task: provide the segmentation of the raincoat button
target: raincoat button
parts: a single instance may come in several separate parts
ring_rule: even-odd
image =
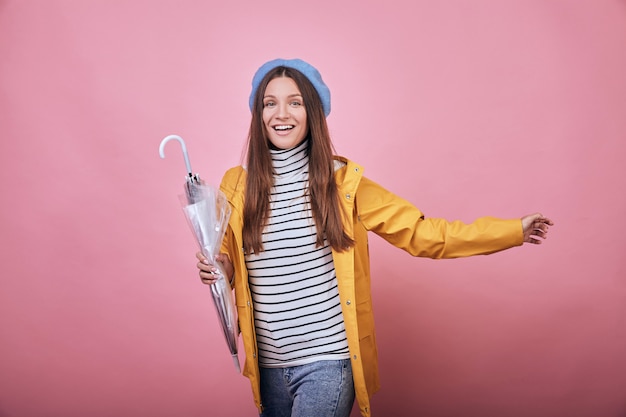
[[[355,172],[358,172],[359,170],[358,166],[356,169],[355,167]]]
[[[349,301],[348,299],[346,302],[347,305],[350,305],[351,303],[350,299]]]
[[[354,355],[353,358],[355,361],[357,359],[357,355]]]
[[[346,199],[350,199],[351,197],[351,195],[350,194],[346,194]]]

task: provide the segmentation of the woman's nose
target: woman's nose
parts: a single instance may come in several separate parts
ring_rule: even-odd
[[[281,118],[285,118],[289,117],[289,108],[287,104],[280,104],[278,107],[277,117]]]

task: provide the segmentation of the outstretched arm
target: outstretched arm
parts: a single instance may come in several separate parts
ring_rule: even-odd
[[[540,213],[536,213],[525,216],[521,218],[525,243],[540,244],[542,243],[542,239],[545,239],[550,226],[554,224],[550,219],[545,217]]]

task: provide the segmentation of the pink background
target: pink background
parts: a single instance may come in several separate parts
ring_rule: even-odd
[[[197,279],[194,244],[177,201],[186,169],[177,144],[168,144],[165,161],[157,156],[162,137],[174,133],[185,137],[193,166],[207,181],[217,184],[226,169],[240,162],[249,121],[247,102],[251,75],[262,62],[277,57],[300,57],[316,64],[332,91],[333,110],[328,120],[337,151],[366,166],[366,175],[418,205],[427,215],[469,221],[481,215],[516,217],[539,210],[556,220],[549,239],[542,247],[527,246],[491,256],[449,261],[414,259],[372,235],[371,250],[382,387],[372,404],[376,416],[612,417],[626,415],[626,289],[625,276],[626,3],[622,0],[476,1],[210,1],[0,0],[0,183],[2,188],[0,268],[0,417],[77,416],[255,416],[248,380],[235,373],[219,330],[207,288]]]

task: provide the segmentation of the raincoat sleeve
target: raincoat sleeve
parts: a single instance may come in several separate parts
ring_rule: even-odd
[[[243,197],[243,191],[245,187],[245,171],[243,167],[239,166],[230,169],[225,173],[219,188],[226,196],[231,206],[232,211],[229,224],[224,237],[220,251],[229,255],[235,269],[235,276],[238,272],[238,263],[235,254],[240,252],[240,244],[237,239],[236,233],[241,233],[240,227],[236,228],[238,231],[233,230],[233,224],[242,225]]]
[[[233,240],[232,234],[232,230],[229,226],[225,234],[220,250],[221,253],[225,253],[230,255],[231,251],[232,251],[231,244]]]
[[[506,220],[490,217],[482,217],[469,224],[458,221],[449,221],[437,218],[426,218],[422,212],[412,204],[390,192],[363,176],[358,187],[356,197],[356,208],[358,217],[365,228],[375,233],[393,245],[406,251],[414,256],[434,258],[453,258],[492,253],[523,244],[523,231],[520,219]]]
[[[235,241],[234,240],[232,229],[229,224],[225,233],[220,250],[220,253],[227,253],[230,259],[233,263],[233,267],[235,271],[232,277],[227,277],[230,281],[231,286],[233,286],[236,273],[235,264],[233,260],[233,254],[232,256],[233,250],[232,243],[230,243]]]

